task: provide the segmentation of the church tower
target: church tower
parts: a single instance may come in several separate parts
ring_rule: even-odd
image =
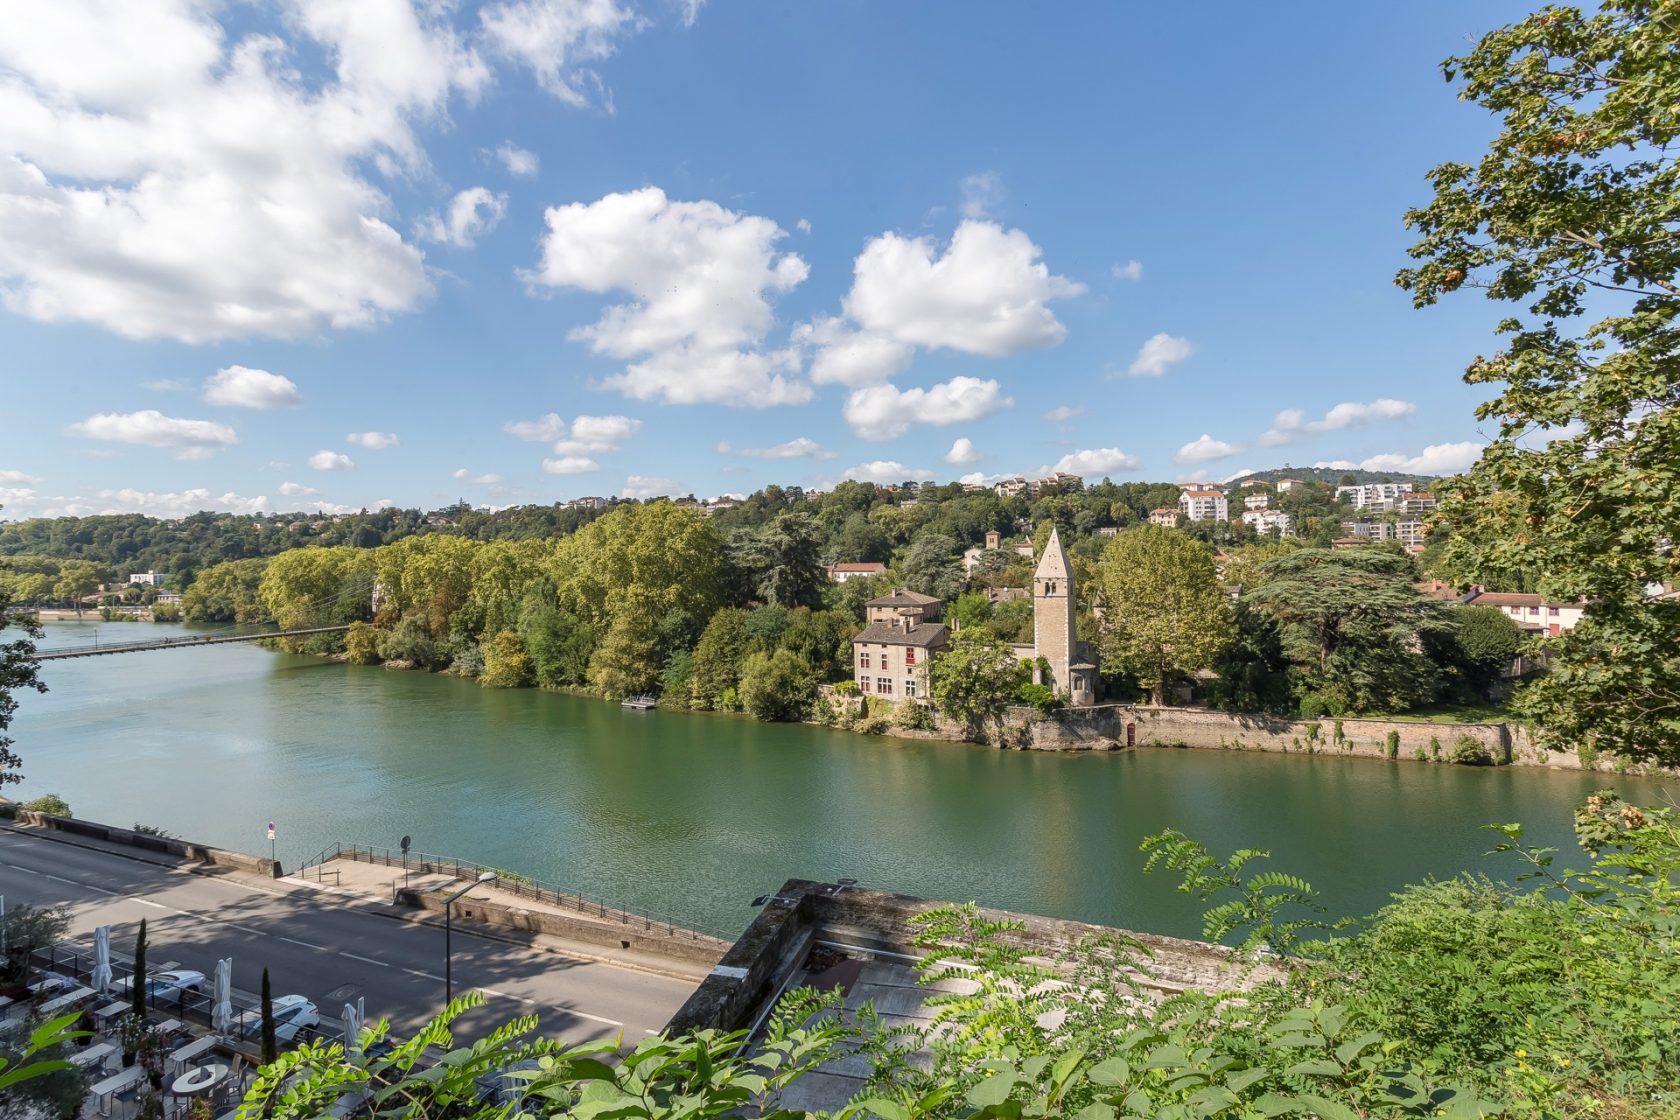
[[[1056,529],[1053,528],[1034,573],[1034,637],[1035,655],[1048,660],[1052,679],[1040,682],[1060,692],[1071,692],[1069,668],[1077,659],[1076,616],[1077,605],[1074,575]]]

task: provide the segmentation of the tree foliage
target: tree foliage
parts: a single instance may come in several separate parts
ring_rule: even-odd
[[[0,584],[0,634],[9,628],[16,629],[23,636],[0,641],[0,788],[22,780],[21,759],[12,749],[13,740],[6,734],[18,704],[16,692],[27,689],[45,693],[47,686],[39,679],[39,664],[33,639],[42,638],[43,632],[33,615],[12,613],[9,590]]]
[[[1208,667],[1231,642],[1233,630],[1227,598],[1206,548],[1175,530],[1144,523],[1114,536],[1102,554],[1100,580],[1103,602],[1104,663],[1133,675],[1151,693],[1155,705],[1163,704],[1166,690],[1174,678]]]
[[[1470,52],[1443,64],[1461,97],[1494,113],[1500,126],[1486,154],[1477,163],[1446,162],[1430,172],[1435,197],[1406,216],[1420,236],[1398,281],[1422,307],[1463,288],[1522,308],[1499,325],[1500,348],[1469,363],[1467,382],[1499,387],[1477,414],[1495,425],[1492,441],[1467,475],[1440,488],[1451,563],[1487,586],[1513,586],[1525,579],[1548,598],[1587,602],[1586,620],[1554,645],[1555,671],[1520,698],[1523,709],[1558,746],[1583,743],[1629,756],[1680,760],[1680,601],[1649,601],[1648,590],[1680,574],[1680,368],[1680,112],[1680,74],[1674,62],[1680,12],[1667,0],[1608,0],[1595,12],[1552,6],[1483,37]]]
[[[742,706],[748,713],[761,720],[772,721],[799,720],[806,714],[815,695],[816,677],[810,666],[799,655],[788,649],[780,648],[771,653],[757,652],[749,655],[742,666],[739,689]]]
[[[944,715],[961,725],[970,737],[980,737],[989,728],[1000,731],[1003,712],[1018,696],[1020,687],[1031,676],[1011,648],[982,631],[960,631],[952,637],[949,647],[933,660],[930,670],[930,689],[935,704]]]

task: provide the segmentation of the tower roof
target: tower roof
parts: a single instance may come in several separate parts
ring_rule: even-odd
[[[1067,579],[1070,575],[1070,569],[1067,557],[1059,538],[1059,532],[1054,526],[1035,571],[1035,578],[1044,578]]]

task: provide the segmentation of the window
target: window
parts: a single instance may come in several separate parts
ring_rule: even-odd
[[[1528,607],[1528,612],[1531,617],[1536,617],[1539,613],[1539,607]]]
[[[1560,615],[1560,608],[1553,606],[1548,606],[1547,611],[1549,617],[1556,617]]]
[[[866,694],[870,691],[871,685],[871,678],[867,676],[860,676],[858,680],[860,693]]]
[[[863,669],[871,669],[871,656],[869,652],[863,651],[860,655],[860,667]]]
[[[887,695],[891,695],[893,691],[892,682],[890,678],[883,677],[877,679],[876,686],[876,690],[878,694]]]
[[[914,648],[907,648],[905,651],[905,662],[906,666],[912,666],[916,664],[916,652]]]
[[[917,695],[916,682],[914,678],[907,678],[905,682],[905,687],[904,692],[905,696],[913,698]]]
[[[1053,581],[1046,581],[1044,588],[1044,594],[1048,596],[1052,596],[1056,594],[1056,583]]]

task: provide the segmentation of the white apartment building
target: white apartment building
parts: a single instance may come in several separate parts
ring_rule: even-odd
[[[1288,492],[1295,489],[1303,487],[1306,484],[1301,480],[1290,478],[1281,478],[1275,484],[1274,489],[1280,493]]]
[[[1213,489],[1186,489],[1181,492],[1179,503],[1180,511],[1191,521],[1229,520],[1228,501],[1223,491]]]
[[[1246,510],[1264,510],[1269,507],[1270,495],[1263,493],[1245,495],[1244,504]]]
[[[1240,516],[1243,522],[1263,534],[1275,532],[1280,537],[1293,537],[1293,521],[1291,515],[1281,511],[1266,509],[1247,510]]]
[[[154,571],[131,573],[128,578],[128,584],[134,584],[156,586],[162,586],[167,578],[165,573]]]
[[[1401,517],[1395,524],[1396,537],[1402,543],[1408,546],[1420,546],[1426,543],[1427,529],[1423,520],[1416,516]]]
[[[1363,511],[1370,509],[1385,511],[1393,510],[1403,495],[1413,492],[1412,483],[1375,483],[1366,485],[1337,486],[1336,499],[1349,501],[1355,509]]]

